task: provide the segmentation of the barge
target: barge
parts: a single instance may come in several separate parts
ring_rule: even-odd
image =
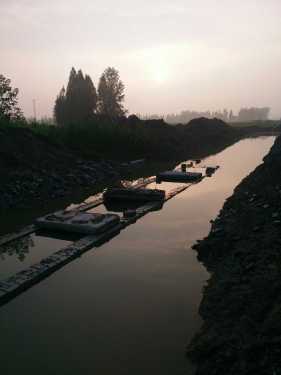
[[[156,181],[160,183],[161,182],[163,181],[168,182],[196,182],[202,179],[202,173],[196,172],[190,172],[174,170],[175,171],[168,171],[159,173],[156,177]]]
[[[165,198],[165,190],[153,189],[136,188],[138,189],[130,188],[110,188],[103,193],[103,197],[105,204],[112,201],[130,201],[137,202],[135,201],[146,202],[163,202]]]

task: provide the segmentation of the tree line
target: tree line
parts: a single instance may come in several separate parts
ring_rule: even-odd
[[[90,76],[83,74],[82,70],[76,71],[74,67],[71,70],[68,82],[66,89],[63,87],[56,99],[54,109],[54,116],[58,125],[63,126],[70,124],[75,124],[92,119],[94,115],[99,115],[110,118],[118,118],[124,116],[127,112],[123,106],[123,102],[125,97],[124,92],[125,87],[119,76],[119,72],[114,67],[108,67],[100,77],[97,91]]]
[[[201,111],[203,112],[186,110],[181,112],[178,114],[168,114],[165,119],[169,124],[187,123],[193,119],[202,117],[209,118],[215,118],[220,119],[226,122],[243,122],[260,121],[264,121],[268,120],[270,109],[269,107],[258,108],[256,107],[252,107],[250,108],[241,108],[236,116],[233,112],[234,111],[225,109],[223,111],[217,110],[219,111]]]
[[[82,70],[77,71],[73,67],[71,71],[66,89],[63,87],[60,91],[55,101],[54,110],[54,117],[58,126],[65,126],[68,124],[76,124],[93,119],[94,115],[114,119],[119,118],[128,113],[123,104],[125,96],[124,92],[125,87],[119,76],[119,72],[114,67],[109,67],[101,74],[97,90],[90,76],[83,74]],[[19,89],[11,87],[11,80],[0,74],[0,120],[11,121],[25,121],[24,116],[18,105],[18,97]]]
[[[108,67],[103,73],[99,79],[98,88],[96,89],[90,76],[83,74],[82,70],[71,69],[67,86],[62,88],[55,101],[54,110],[54,117],[57,123],[60,127],[64,127],[70,124],[80,124],[91,122],[91,120],[100,121],[104,119],[116,120],[125,116],[127,112],[123,104],[125,96],[124,92],[125,87],[119,76],[119,72],[114,67]],[[217,118],[229,122],[240,122],[263,121],[268,120],[270,109],[269,107],[258,108],[253,106],[252,108],[241,108],[237,115],[234,115],[232,110],[196,112],[187,110],[180,113],[167,115],[164,120],[171,124],[185,124],[195,118],[203,117],[208,118]],[[24,121],[24,117],[22,112],[18,105],[18,88],[12,88],[10,80],[0,73],[0,120]],[[165,116],[149,115],[150,116],[138,116],[145,120],[162,118]]]
[[[242,130],[237,130],[225,125],[221,121],[204,119],[192,121],[188,126],[179,124],[174,126],[168,125],[163,119],[143,120],[134,115],[124,116],[125,110],[123,106],[124,94],[124,86],[120,80],[118,72],[108,68],[103,75],[96,90],[91,78],[72,68],[66,89],[62,89],[56,100],[55,107],[57,121],[60,126],[46,126],[55,124],[35,121],[29,123],[30,129],[33,133],[42,135],[58,147],[65,147],[80,157],[91,159],[101,159],[124,160],[144,158],[156,160],[182,160],[191,156],[201,154],[201,147],[206,148],[209,144],[212,150],[217,150],[217,146],[222,146],[230,143],[242,134]],[[17,103],[18,90],[11,87],[9,79],[0,75],[0,127],[8,125],[27,126],[28,122],[24,120]],[[17,124],[16,119],[23,119]]]

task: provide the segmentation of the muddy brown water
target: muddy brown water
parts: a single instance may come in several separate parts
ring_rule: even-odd
[[[4,306],[0,310],[1,354],[1,369],[5,375],[14,374],[68,374],[134,375],[149,374],[174,375],[193,374],[194,369],[185,356],[185,346],[202,324],[198,311],[204,285],[209,275],[196,258],[196,253],[190,248],[195,241],[207,235],[210,228],[210,220],[216,217],[226,198],[231,195],[235,186],[251,171],[262,162],[262,158],[269,150],[274,141],[274,136],[243,140],[219,153],[202,161],[202,165],[220,165],[220,169],[213,175],[167,202],[160,211],[149,213],[135,224],[128,227],[112,240],[98,248],[94,248]],[[33,234],[0,254],[0,280],[34,263],[70,242]],[[169,188],[170,184],[161,184],[158,188]],[[101,213],[105,208],[101,206],[95,210]]]

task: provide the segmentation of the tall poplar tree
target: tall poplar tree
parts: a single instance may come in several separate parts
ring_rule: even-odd
[[[66,105],[65,88],[63,87],[60,92],[56,99],[54,109],[54,113],[56,121],[59,126],[63,126],[65,122],[66,116]]]
[[[127,112],[123,106],[123,102],[125,97],[124,92],[125,87],[119,76],[119,72],[113,67],[108,67],[104,72],[100,78],[98,88],[98,113],[113,118],[123,116]]]
[[[95,87],[89,75],[84,76],[82,70],[77,71],[72,67],[70,74],[66,90],[62,89],[55,103],[54,112],[56,120],[59,125],[65,125],[71,123],[79,123],[89,119],[95,113],[97,106],[97,95]]]

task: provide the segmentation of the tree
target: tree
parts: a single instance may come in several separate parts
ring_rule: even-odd
[[[60,92],[56,99],[54,109],[54,114],[58,125],[62,126],[64,123],[66,116],[66,103],[65,92],[65,88],[63,87]]]
[[[16,88],[12,88],[11,85],[11,80],[7,78],[5,78],[1,73],[0,75],[0,119],[3,118],[9,120],[16,120],[23,119],[23,115],[19,107],[18,106],[18,94],[19,90]]]
[[[270,113],[270,109],[269,107],[259,108],[253,107],[251,108],[241,108],[238,115],[238,121],[244,122],[259,121],[265,121],[268,119],[269,111]]]
[[[113,118],[123,116],[127,112],[123,106],[123,102],[125,97],[124,92],[125,87],[119,76],[119,72],[113,67],[108,67],[104,72],[100,78],[98,89],[98,112],[103,115]]]
[[[60,92],[55,102],[54,113],[56,120],[59,125],[63,125],[71,123],[79,123],[89,119],[95,113],[97,106],[97,95],[95,87],[89,75],[84,76],[82,70],[77,71],[72,67],[70,74],[68,84],[66,90],[63,88]]]
[[[97,97],[97,94],[96,89],[94,85],[90,76],[89,75],[85,75],[84,83],[85,89],[84,87],[85,93],[85,105],[86,111],[91,111],[94,109],[95,112],[97,108],[98,95]]]
[[[229,110],[225,109],[223,111],[223,119],[224,121],[228,121],[228,111]]]

